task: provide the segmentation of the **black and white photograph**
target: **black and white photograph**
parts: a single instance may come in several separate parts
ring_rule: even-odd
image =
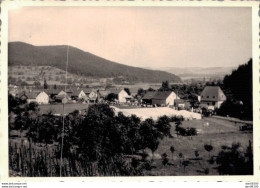
[[[253,123],[253,69],[254,63],[252,8],[248,6],[243,7],[141,6],[24,6],[8,10],[8,56],[7,60],[8,92],[8,177],[115,177],[136,176],[140,177],[155,176],[161,177],[196,176],[255,176],[254,164],[257,160],[254,155],[255,129],[259,124]]]

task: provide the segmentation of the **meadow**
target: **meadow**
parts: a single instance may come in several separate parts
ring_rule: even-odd
[[[171,176],[192,175],[205,175],[208,173],[208,175],[219,175],[217,168],[218,165],[214,163],[211,165],[209,159],[212,157],[216,157],[221,150],[221,145],[230,146],[234,143],[240,143],[241,145],[240,149],[244,152],[249,144],[249,139],[252,143],[253,139],[253,135],[252,132],[243,132],[239,131],[239,127],[240,123],[235,123],[230,121],[217,119],[213,117],[197,120],[185,121],[182,123],[182,127],[192,127],[197,129],[198,135],[192,137],[182,136],[177,136],[176,133],[174,124],[172,124],[171,133],[174,138],[166,138],[160,142],[159,146],[156,152],[152,155],[151,151],[147,151],[151,157],[154,156],[154,160],[153,164],[156,168],[146,172],[146,175],[167,175]],[[161,156],[164,152],[167,154],[169,161],[169,165],[163,165],[162,162]],[[209,153],[204,148],[204,144],[209,144],[213,146],[213,150]],[[185,168],[181,163],[186,160],[190,162]],[[173,155],[169,148],[172,146],[175,148]],[[200,155],[197,158],[195,155],[196,149]],[[180,152],[183,155],[180,158]],[[206,169],[210,170],[207,173]]]

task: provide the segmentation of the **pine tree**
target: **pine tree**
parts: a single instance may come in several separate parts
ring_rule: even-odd
[[[46,79],[44,79],[44,89],[48,89],[48,85]]]

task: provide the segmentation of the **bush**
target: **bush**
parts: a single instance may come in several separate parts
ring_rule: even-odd
[[[232,144],[231,148],[227,146],[222,146],[222,150],[218,155],[216,159],[216,163],[220,166],[218,166],[218,170],[220,175],[252,175],[253,173],[253,155],[251,141],[249,141],[249,147],[248,145],[247,150],[244,154],[240,149],[241,147],[240,143]]]
[[[229,116],[239,118],[244,117],[244,107],[240,102],[232,100],[228,100],[224,102],[223,102],[219,109],[217,110],[217,114],[223,116]]]

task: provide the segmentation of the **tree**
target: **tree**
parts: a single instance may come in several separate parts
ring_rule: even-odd
[[[190,162],[186,160],[185,159],[182,163],[182,164],[184,168],[184,175],[185,173],[185,169],[189,164]]]
[[[139,88],[137,94],[139,96],[143,97],[145,94],[145,90],[141,88]]]
[[[128,88],[124,88],[124,90],[128,93],[126,94],[131,95],[130,89]]]
[[[198,158],[199,156],[199,152],[200,151],[196,150],[194,152],[195,157]]]
[[[115,101],[116,98],[117,100],[117,94],[111,93],[109,95],[108,93],[107,100],[110,101]]]
[[[158,121],[157,119],[156,127],[161,136],[159,137],[163,138],[164,136],[169,137],[171,137],[172,136],[170,132],[171,127],[170,123],[170,119],[165,115],[160,117],[159,117]]]
[[[167,162],[169,161],[167,157],[167,155],[168,154],[164,153],[161,155],[162,159],[162,163],[164,166],[169,163]]]
[[[169,82],[167,81],[164,82],[163,80],[162,84],[162,88],[169,88]]]
[[[220,151],[216,159],[216,163],[220,166],[218,166],[218,171],[220,175],[227,175],[225,174],[234,175],[252,175],[253,173],[253,158],[251,141],[249,141],[249,145],[246,152],[244,153],[240,143],[233,143],[231,147],[227,146],[222,146],[222,151]]]
[[[162,84],[161,88],[158,90],[165,91],[171,90],[169,86],[169,82],[167,81],[163,81]]]
[[[180,161],[183,157],[183,154],[182,153],[178,153],[180,154],[178,155],[180,159]],[[179,162],[181,163],[181,161]]]
[[[149,87],[147,91],[155,91],[155,89],[154,89],[150,87]]]
[[[41,85],[42,84],[38,81],[34,81],[34,83],[33,83],[36,88],[39,88]]]
[[[205,143],[204,148],[209,154],[209,158],[210,157],[210,153],[213,149],[213,146],[211,145],[206,144]]]
[[[48,85],[46,79],[44,79],[44,89],[48,89]]]
[[[170,150],[172,154],[172,161],[173,159],[173,154],[175,150],[176,149],[172,146],[171,145]]]
[[[225,75],[223,82],[224,92],[230,94],[227,96],[229,100],[233,99],[234,103],[234,104],[239,103],[242,101],[243,107],[241,110],[243,110],[243,113],[239,115],[235,114],[237,116],[233,116],[235,117],[247,119],[252,119],[253,117],[253,92],[252,87],[253,89],[252,68],[252,63],[253,65],[252,58],[246,63],[247,64],[241,65],[229,75]],[[225,108],[225,106],[224,105],[219,108]],[[233,109],[235,109],[235,105],[234,107]]]

